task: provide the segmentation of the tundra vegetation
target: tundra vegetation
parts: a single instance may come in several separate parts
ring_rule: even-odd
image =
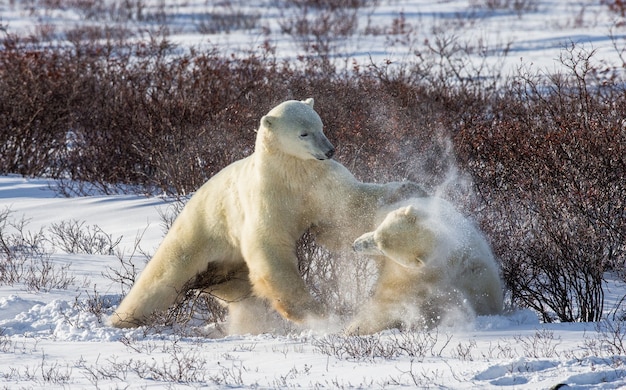
[[[18,36],[0,19],[0,173],[58,179],[57,192],[63,196],[127,192],[178,197],[182,201],[222,167],[251,153],[259,118],[277,103],[288,98],[314,97],[328,137],[337,147],[337,158],[361,180],[378,182],[407,179],[422,183],[431,193],[446,197],[477,222],[488,238],[501,267],[509,306],[533,308],[543,321],[597,321],[603,317],[604,277],[609,271],[626,280],[626,87],[624,76],[626,57],[623,38],[612,39],[621,64],[606,64],[592,49],[572,43],[563,47],[554,72],[522,64],[513,72],[504,72],[499,61],[477,61],[483,53],[495,50],[507,57],[507,46],[487,47],[464,41],[448,30],[462,29],[479,12],[514,11],[521,17],[538,9],[538,1],[470,1],[469,11],[448,22],[451,26],[434,31],[432,40],[420,40],[409,19],[401,13],[388,26],[362,20],[382,0],[282,0],[279,28],[298,49],[298,56],[288,61],[278,56],[272,39],[266,39],[257,50],[225,54],[218,46],[206,48],[181,47],[170,39],[165,6],[147,8],[143,1],[30,1],[32,6],[52,12],[63,7],[76,9],[88,23],[61,31],[42,22],[31,36]],[[33,236],[5,210],[0,216],[1,284],[11,284],[22,277],[31,290],[44,290],[74,282],[64,269],[51,269],[42,241],[69,250],[115,254],[116,239],[95,226],[85,226],[81,221],[65,221]],[[347,316],[366,294],[374,270],[369,262],[352,254],[337,256],[316,245],[313,235],[305,235],[299,246],[301,273],[321,302]],[[198,32],[211,33],[264,28],[259,14],[246,11],[231,0],[196,18]],[[407,49],[403,61],[357,61],[347,57],[343,48],[352,37],[366,35],[386,37],[390,45]],[[219,306],[193,293],[170,319],[190,318],[199,306],[210,312],[209,318],[220,318]],[[326,353],[347,355],[355,348],[374,348],[382,356],[388,353],[375,337],[354,345],[331,346],[323,338],[316,346]],[[134,279],[137,258],[120,256],[121,268],[109,274],[127,288]],[[601,1],[617,16],[624,16],[624,1]],[[154,28],[142,33],[125,26],[148,20]],[[339,276],[355,275],[356,285],[347,288]],[[163,216],[166,227],[173,216]]]

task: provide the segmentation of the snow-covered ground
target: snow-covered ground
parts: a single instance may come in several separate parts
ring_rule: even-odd
[[[265,0],[232,0],[216,1],[196,0],[76,1],[0,1],[0,25],[6,32],[22,36],[41,35],[52,41],[67,39],[67,32],[86,31],[85,27],[131,32],[137,40],[167,31],[168,39],[184,48],[192,46],[202,50],[215,47],[225,53],[256,52],[267,46],[273,47],[279,59],[295,60],[298,56],[311,55],[311,42],[330,48],[327,54],[351,66],[353,59],[362,64],[416,60],[415,53],[422,55],[429,52],[428,47],[447,53],[468,52],[474,63],[467,69],[472,77],[480,76],[470,72],[481,68],[482,73],[499,69],[505,75],[523,66],[552,73],[560,68],[559,59],[563,49],[573,44],[589,53],[595,51],[597,59],[610,67],[621,67],[625,60],[626,38],[624,25],[626,18],[610,11],[606,4],[613,1],[585,0],[576,1],[544,0],[364,0],[351,2],[364,5],[356,9],[328,12],[321,18],[312,7],[297,7],[293,4],[333,4],[339,1]],[[322,23],[329,24],[327,30],[336,32],[329,36],[323,33]],[[301,22],[306,19],[310,25],[306,29]]]
[[[50,275],[64,274],[74,280],[66,289],[54,288],[46,292],[34,291],[22,283],[0,286],[0,388],[122,388],[199,387],[320,388],[388,388],[411,387],[450,388],[549,388],[562,382],[573,388],[618,388],[626,385],[626,359],[623,348],[609,348],[624,339],[624,324],[619,322],[542,324],[531,311],[521,310],[498,316],[478,317],[475,322],[424,332],[407,333],[391,330],[374,336],[349,338],[338,334],[307,331],[286,335],[207,337],[216,324],[198,325],[196,330],[200,336],[168,330],[143,329],[123,330],[111,328],[104,321],[121,295],[121,286],[105,274],[109,268],[119,268],[119,259],[113,255],[65,254],[58,250],[47,258],[54,270]],[[86,226],[97,225],[114,237],[124,236],[119,245],[129,254],[138,235],[142,236],[141,245],[146,252],[153,252],[163,235],[159,211],[169,206],[162,199],[123,195],[58,198],[50,187],[54,182],[10,176],[0,177],[0,208],[10,208],[9,221],[26,220],[26,231],[36,232],[64,220],[84,221]],[[607,294],[607,311],[615,311],[617,302],[626,294],[626,286],[613,280]],[[5,234],[13,231],[6,225]]]
[[[479,317],[473,323],[414,333],[391,331],[369,337],[353,338],[313,331],[284,335],[209,337],[214,324],[197,327],[199,336],[155,329],[118,330],[107,326],[104,320],[122,295],[122,286],[106,275],[121,265],[116,255],[68,254],[57,247],[40,258],[51,269],[50,276],[71,282],[64,288],[37,291],[23,283],[0,285],[0,387],[5,388],[241,388],[393,388],[406,387],[467,389],[486,388],[545,389],[563,383],[572,388],[618,388],[626,386],[626,324],[612,321],[611,312],[624,313],[619,306],[626,293],[626,285],[609,277],[604,304],[608,320],[599,324],[572,323],[543,325],[531,311],[521,310],[494,317]],[[626,41],[622,19],[597,1],[520,1],[534,6],[520,14],[512,9],[488,10],[481,1],[380,0],[374,7],[359,9],[357,32],[335,42],[343,55],[362,61],[404,61],[438,36],[484,48],[475,57],[502,64],[505,70],[524,64],[551,71],[558,68],[563,47],[572,43],[597,52],[596,59],[619,69]],[[40,6],[56,2],[0,0],[0,31],[24,35],[46,32],[52,39],[63,39],[65,32],[85,25],[124,27],[137,32],[137,40],[145,29],[155,31],[164,19],[169,29],[169,38],[185,47],[192,45],[201,48],[216,45],[227,53],[258,49],[266,40],[276,47],[279,58],[293,59],[304,50],[294,37],[280,31],[295,15],[293,10],[277,7],[279,0],[183,1],[147,0],[127,3],[141,6],[143,18],[89,17],[84,8]],[[0,177],[0,212],[11,210],[7,221],[25,221],[24,232],[49,234],[49,228],[65,220],[98,227],[115,239],[122,237],[118,247],[129,257],[139,237],[142,251],[153,253],[164,234],[160,214],[170,207],[164,199],[125,195],[62,198],[55,195],[52,181],[5,176]],[[225,15],[237,11],[257,19],[253,29],[210,32],[210,13]],[[364,32],[392,28],[393,20],[405,19],[408,40]],[[138,251],[134,256],[136,264],[142,266],[144,259]],[[65,2],[79,4],[99,4],[107,2]],[[157,17],[162,10],[167,17]]]

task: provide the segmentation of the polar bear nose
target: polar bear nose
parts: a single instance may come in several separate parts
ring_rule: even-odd
[[[333,148],[331,149],[325,153],[325,156],[329,159],[333,157],[335,153],[335,149]]]

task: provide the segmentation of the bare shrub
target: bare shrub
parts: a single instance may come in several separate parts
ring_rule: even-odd
[[[4,328],[0,328],[0,352],[6,353],[10,353],[16,349],[16,342],[12,340],[9,336],[5,334],[6,330]]]
[[[77,366],[86,378],[91,382],[94,387],[98,388],[98,383],[102,380],[111,380],[126,381],[129,374],[129,367],[128,362],[124,360],[120,361],[115,357],[111,357],[105,362],[101,362],[99,357],[93,365],[86,365],[84,361],[80,361]]]
[[[61,63],[57,61],[59,53],[34,51],[26,49],[8,34],[3,42],[0,57],[0,112],[10,114],[0,116],[0,172],[12,172],[30,176],[48,172],[53,175],[59,172],[58,162],[61,157],[61,146],[65,143],[67,121],[71,114],[67,101],[74,98],[73,93],[68,90],[72,83],[65,78]]]
[[[600,347],[609,356],[621,356],[622,364],[626,364],[623,358],[626,354],[626,322],[623,320],[604,320],[596,323],[596,329],[598,333],[598,339],[600,343]]]
[[[376,160],[375,156],[386,148],[397,161],[407,161],[402,155],[414,147],[416,153],[427,148],[433,131],[432,124],[440,122],[443,116],[430,102],[438,100],[427,96],[431,92],[413,84],[419,78],[405,79],[406,73],[392,74],[389,68],[372,67],[354,75],[336,73],[329,63],[313,58],[305,60],[305,70],[296,70],[286,65],[278,65],[271,55],[271,48],[260,55],[226,58],[212,52],[171,56],[173,46],[164,36],[155,36],[152,40],[135,44],[121,43],[108,38],[105,44],[80,40],[74,43],[73,51],[48,46],[33,52],[24,41],[6,38],[2,58],[8,71],[0,73],[0,82],[7,101],[16,102],[10,107],[38,107],[58,121],[58,140],[50,142],[34,133],[33,114],[4,108],[6,122],[0,128],[7,129],[5,145],[42,140],[34,146],[42,149],[32,153],[13,148],[0,159],[0,172],[17,172],[26,175],[45,175],[62,178],[60,191],[67,195],[98,192],[109,193],[126,191],[184,195],[196,189],[208,178],[229,163],[250,153],[259,118],[275,104],[287,97],[315,96],[319,110],[327,120],[328,136],[341,147],[338,157],[359,170],[356,174],[377,173],[366,177],[406,176],[406,170],[399,173]],[[54,101],[64,101],[68,113],[32,101],[21,104],[21,100],[29,98],[17,84],[41,89],[33,95],[60,94]],[[47,68],[55,66],[54,74],[63,79],[64,88],[49,85]],[[442,96],[440,107],[459,100]],[[52,124],[45,124],[48,134],[54,133]],[[14,131],[17,124],[24,127],[24,132]],[[264,96],[281,96],[272,102]],[[48,158],[29,158],[44,153]]]
[[[623,0],[601,0],[601,3],[607,6],[612,12],[616,13],[622,17],[626,17],[626,2]]]
[[[459,342],[455,348],[454,353],[453,351],[453,356],[463,361],[475,361],[472,352],[477,347],[476,341],[472,339],[466,343]]]
[[[142,238],[145,231],[139,234],[138,234],[131,250],[128,254],[124,251],[119,249],[114,252],[119,262],[119,266],[115,267],[107,266],[107,268],[102,275],[106,278],[120,285],[122,294],[125,295],[133,285],[139,272],[139,267],[136,263],[138,257],[140,257],[144,263],[151,257],[141,249],[140,244]]]
[[[440,357],[449,344],[452,336],[448,335],[442,339],[437,329],[430,331],[402,331],[389,334],[379,333],[373,335],[359,336],[345,336],[334,334],[314,339],[311,344],[321,353],[335,357],[340,360],[373,361],[378,358],[390,359],[402,356],[408,356],[421,361],[426,357]]]
[[[128,361],[130,371],[133,372],[141,378],[154,380],[162,382],[181,383],[196,383],[205,382],[207,374],[206,368],[207,362],[206,358],[199,351],[191,350],[185,350],[176,343],[171,343],[167,350],[167,356],[157,360],[148,361],[140,360],[132,360]]]
[[[41,379],[44,383],[58,385],[68,385],[72,377],[72,368],[70,364],[66,363],[64,364],[56,362],[50,363],[48,362],[44,353],[42,353],[42,358],[41,362],[39,366],[33,369],[38,371],[40,375]]]
[[[523,347],[524,351],[523,356],[538,358],[551,358],[559,355],[556,349],[560,343],[560,339],[555,337],[553,331],[545,329],[535,331],[533,336],[526,337],[516,336],[513,338]]]
[[[53,289],[67,289],[75,283],[75,277],[69,271],[69,263],[60,267],[56,266],[51,260],[49,256],[42,255],[41,257],[32,258],[29,263],[27,269],[23,282],[29,291],[34,291],[47,292]]]
[[[241,4],[233,4],[232,0],[213,5],[213,9],[209,12],[204,14],[196,15],[200,19],[196,22],[198,32],[205,34],[226,33],[236,30],[250,30],[256,28],[261,15],[257,12],[247,12],[241,9]]]
[[[45,238],[42,230],[34,233],[27,229],[28,221],[24,219],[18,220],[10,220],[11,211],[6,209],[0,213],[0,284],[8,285],[23,284],[28,291],[38,291],[45,292],[55,289],[66,289],[75,283],[75,278],[69,271],[69,264],[58,266],[50,259],[51,254],[44,249]]]
[[[514,11],[521,16],[525,12],[537,11],[539,4],[538,0],[471,0],[470,3],[472,7],[481,8],[487,9],[492,11],[503,10],[510,10]]]
[[[3,147],[0,159],[0,172],[14,172],[29,176],[42,175],[71,179],[60,184],[75,186],[64,191],[69,194],[84,192],[79,183],[89,183],[86,189],[109,193],[118,191],[159,192],[183,194],[197,188],[211,175],[228,163],[243,156],[246,148],[231,150],[224,145],[251,145],[260,111],[270,107],[250,106],[247,94],[265,78],[266,64],[254,56],[240,60],[223,58],[211,52],[200,55],[195,53],[172,60],[168,58],[172,45],[163,36],[133,45],[110,40],[105,44],[76,41],[72,49],[48,46],[37,50],[30,49],[29,43],[7,36],[2,43],[3,49],[0,59],[0,78],[2,102],[12,102],[10,106],[0,104],[2,130],[0,136]]]
[[[179,197],[173,201],[165,208],[161,208],[156,211],[158,211],[161,223],[161,227],[163,231],[163,234],[165,234],[169,231],[177,217],[183,209],[190,197]]]
[[[315,349],[319,352],[336,358],[342,360],[369,361],[373,361],[377,358],[390,359],[398,356],[398,350],[394,348],[383,340],[381,334],[377,334],[365,336],[343,336],[336,334],[331,334],[318,339],[314,339],[312,343]]]
[[[67,253],[73,254],[77,253],[88,254],[113,255],[116,249],[123,237],[120,236],[114,239],[112,235],[105,232],[98,225],[85,225],[85,221],[68,220],[57,223],[52,223],[49,229],[49,241],[53,246],[61,249]]]
[[[377,275],[377,265],[372,261],[352,253],[345,254],[335,253],[328,250],[317,244],[314,237],[311,233],[307,233],[298,241],[296,251],[300,273],[313,296],[334,313],[343,317],[348,317],[354,314],[354,310],[362,304],[368,297]]]
[[[56,9],[72,9],[81,15],[85,19],[91,21],[105,21],[109,22],[122,23],[130,21],[145,21],[149,20],[153,21],[164,22],[165,13],[163,9],[164,1],[155,11],[147,12],[145,0],[131,0],[109,1],[85,0],[59,0],[55,1],[45,0],[35,0],[30,3],[32,3],[32,9],[38,9],[39,12],[46,13]]]
[[[349,8],[357,9],[360,8],[375,6],[379,4],[380,0],[284,0],[285,4],[300,7],[302,8],[309,7],[317,9],[322,9],[335,10]]]
[[[209,334],[213,337],[218,336],[222,336],[227,333],[223,326],[228,313],[227,308],[221,304],[219,300],[210,294],[196,290],[190,291],[182,297],[182,300],[164,314],[160,320],[162,324],[174,327],[178,334],[196,336]],[[202,328],[210,324],[214,325],[214,329],[206,330]]]
[[[85,289],[86,298],[83,298],[79,295],[75,297],[73,308],[83,312],[93,314],[96,318],[99,324],[103,324],[106,318],[109,314],[108,310],[116,303],[112,296],[105,296],[101,294],[96,290],[96,286],[94,285],[92,294]]]
[[[578,360],[582,360],[589,357],[604,359],[608,361],[614,367],[623,367],[626,363],[625,355],[626,341],[626,332],[625,324],[623,319],[615,320],[603,319],[595,324],[595,331],[585,338],[581,350],[575,351],[571,351],[569,355]]]
[[[143,329],[147,333],[160,333],[167,329],[174,332],[179,335],[188,335],[193,336],[204,335],[203,327],[208,324],[212,324],[216,325],[215,331],[208,330],[210,334],[222,336],[225,332],[221,325],[225,321],[227,313],[226,307],[221,304],[218,298],[206,291],[209,284],[203,284],[194,279],[184,286],[176,298],[176,303],[167,309],[162,311],[156,312],[151,314],[149,319],[145,321],[148,325]]]
[[[299,5],[299,7],[282,9],[279,24],[282,32],[290,36],[299,45],[303,52],[317,58],[325,72],[333,72],[332,55],[336,53],[339,45],[349,37],[356,33],[358,26],[358,9],[345,7],[313,9],[306,5]]]
[[[503,264],[503,274],[514,303],[533,308],[542,315],[543,321],[596,321],[601,318],[603,306],[603,274],[609,268],[623,273],[625,256],[623,241],[626,233],[623,202],[626,195],[626,187],[620,178],[625,172],[623,119],[619,113],[625,103],[622,87],[617,78],[600,72],[592,60],[594,54],[572,47],[564,50],[561,60],[566,71],[543,78],[520,71],[519,77],[495,99],[488,112],[474,117],[457,135],[456,144],[474,178],[477,191],[491,210],[481,216],[482,224]]]
[[[186,348],[177,338],[173,341],[165,341],[157,345],[131,340],[126,338],[121,341],[130,349],[139,354],[139,358],[121,359],[114,356],[103,361],[97,361],[93,365],[80,364],[79,367],[93,385],[97,385],[100,380],[108,381],[112,380],[125,381],[133,375],[143,379],[172,384],[206,384],[207,382],[217,384],[228,384],[233,382],[223,380],[224,376],[217,373],[210,375],[206,369],[207,363],[206,355],[197,348]]]

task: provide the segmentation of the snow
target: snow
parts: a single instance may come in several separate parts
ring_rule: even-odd
[[[625,348],[610,348],[624,339],[624,324],[612,322],[609,311],[616,311],[626,293],[625,284],[610,277],[606,297],[607,323],[542,324],[531,310],[517,310],[498,316],[479,317],[472,323],[413,333],[390,331],[358,339],[312,330],[276,335],[214,337],[216,324],[196,325],[197,335],[152,328],[123,330],[110,327],[105,322],[122,295],[122,286],[106,276],[107,270],[120,268],[118,256],[103,254],[68,254],[52,247],[48,260],[57,270],[65,269],[74,280],[68,288],[37,291],[23,284],[0,285],[0,388],[131,388],[400,388],[404,387],[469,389],[480,388],[548,389],[560,383],[575,389],[613,389],[626,386]],[[359,11],[359,29],[363,29],[369,17],[372,24],[388,28],[401,11],[417,37],[410,49],[423,49],[424,42],[443,30],[465,42],[483,41],[489,61],[498,62],[503,54],[497,49],[510,46],[503,69],[514,69],[522,63],[551,71],[558,67],[558,59],[564,46],[573,42],[596,52],[597,58],[618,69],[622,61],[612,43],[623,48],[625,39],[620,18],[595,1],[535,1],[536,9],[519,14],[511,10],[491,10],[469,6],[479,1],[439,1],[397,0],[383,1],[372,9]],[[54,180],[0,176],[0,210],[9,209],[13,220],[25,219],[28,232],[48,231],[52,224],[72,220],[99,227],[114,238],[122,236],[119,246],[126,256],[133,252],[137,238],[143,251],[153,253],[164,234],[160,215],[171,204],[165,199],[132,195],[103,195],[63,198],[54,193]],[[164,10],[168,15],[171,40],[184,46],[209,47],[216,44],[227,53],[254,50],[267,39],[276,45],[279,58],[292,59],[302,52],[293,39],[282,35],[277,22],[292,14],[276,8],[273,0],[219,2],[259,16],[256,29],[212,34],[199,34],[200,15],[221,10],[220,5],[188,0],[168,2]],[[4,1],[0,3],[0,25],[8,32],[24,35],[36,33],[38,26],[47,25],[55,37],[82,23],[129,27],[138,31],[156,26],[156,22],[94,20],[71,8],[29,8],[38,2]],[[360,61],[402,60],[412,55],[409,47],[388,43],[385,37],[355,34],[340,44],[342,52]],[[144,0],[146,13],[166,3],[158,0]],[[136,262],[140,268],[146,258],[136,254]]]
[[[542,324],[531,310],[517,310],[503,315],[478,317],[473,323],[442,327],[435,330],[411,333],[393,330],[361,338],[309,330],[280,335],[210,337],[214,324],[196,325],[196,334],[175,332],[171,329],[144,328],[125,330],[108,327],[106,319],[122,296],[121,286],[105,276],[107,268],[120,267],[115,255],[65,254],[57,250],[49,259],[57,268],[66,267],[75,281],[66,289],[52,289],[47,292],[32,291],[22,284],[0,285],[0,385],[9,388],[218,388],[226,387],[245,388],[390,388],[415,387],[469,389],[503,387],[521,389],[549,388],[561,382],[578,389],[612,389],[626,386],[626,357],[604,346],[615,338],[615,334],[591,323]],[[120,246],[132,246],[137,232],[144,231],[141,246],[157,248],[163,232],[159,222],[159,210],[168,205],[163,199],[123,195],[59,198],[54,191],[52,181],[11,176],[0,176],[0,208],[10,207],[14,219],[26,218],[35,230],[46,229],[49,223],[69,219],[80,219],[88,225],[99,225],[114,235],[124,235]],[[613,309],[626,292],[624,284],[613,279],[608,298],[616,300],[605,305]],[[90,304],[95,298],[102,302],[99,312]]]
[[[339,49],[329,54],[342,62],[353,59],[362,64],[379,63],[386,60],[401,61],[413,58],[415,52],[427,52],[426,42],[432,43],[439,37],[474,49],[473,58],[477,65],[483,60],[492,66],[502,66],[503,74],[513,73],[522,63],[551,72],[559,68],[558,59],[564,47],[574,44],[588,52],[596,51],[596,56],[612,68],[621,68],[625,40],[624,17],[608,10],[608,6],[600,1],[525,0],[521,1],[443,0],[439,1],[417,0],[378,0],[361,2],[372,6],[347,11],[338,22],[356,15],[354,33],[339,37],[321,37]],[[44,30],[54,39],[63,37],[64,33],[80,26],[106,26],[112,29],[128,29],[139,37],[153,35],[162,27],[160,20],[165,19],[169,40],[184,47],[209,48],[215,47],[227,54],[257,51],[267,42],[274,46],[279,59],[295,60],[300,56],[311,55],[303,49],[301,37],[283,33],[283,26],[289,26],[301,17],[302,11],[285,5],[296,1],[260,0],[233,0],[214,2],[195,0],[122,2],[109,0],[100,4],[127,4],[108,12],[95,13],[100,3],[77,2],[75,7],[53,7],[54,2],[33,2],[40,7],[12,1],[0,2],[0,25],[8,32],[24,37]],[[229,17],[236,13],[251,23],[255,20],[253,29],[245,30],[236,26],[228,28],[227,23],[219,23],[220,17]],[[392,22],[403,17],[406,24],[405,30],[394,35],[379,33],[392,30]],[[314,22],[314,13],[308,10],[308,20]],[[503,7],[488,7],[489,4],[509,4]],[[205,26],[213,26],[223,30],[214,32]],[[40,5],[50,3],[47,8]],[[137,17],[139,7],[141,19]],[[508,47],[508,54],[502,53]]]

